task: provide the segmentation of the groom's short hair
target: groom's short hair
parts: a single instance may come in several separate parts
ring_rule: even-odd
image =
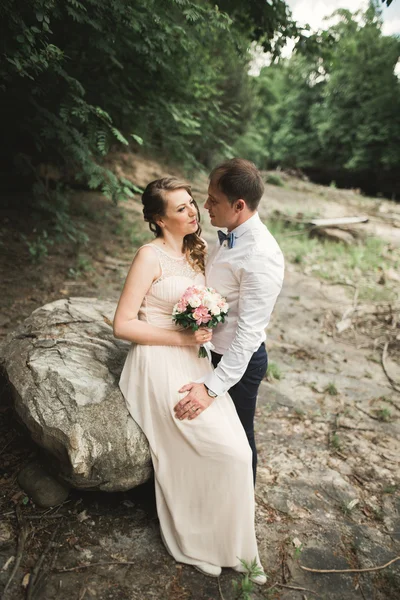
[[[254,163],[244,159],[238,158],[234,158],[224,162],[212,170],[209,178],[211,183],[216,185],[232,204],[239,199],[243,199],[250,210],[255,211],[258,206],[264,191],[264,185],[260,173]]]

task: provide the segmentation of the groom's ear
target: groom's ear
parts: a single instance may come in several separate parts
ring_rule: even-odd
[[[241,212],[245,207],[245,202],[243,199],[239,199],[235,201],[235,208],[237,212]]]

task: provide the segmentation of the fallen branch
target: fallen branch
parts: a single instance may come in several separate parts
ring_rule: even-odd
[[[396,384],[398,383],[389,375],[387,368],[386,363],[387,352],[389,347],[389,342],[386,342],[384,346],[383,351],[381,357],[381,362],[383,370],[387,378],[393,389],[399,393],[400,393],[400,384]]]
[[[309,572],[320,573],[354,573],[373,572],[379,570],[385,569],[392,564],[400,560],[400,555],[390,561],[384,565],[369,568],[357,569],[340,569],[338,570],[334,569],[328,570],[323,568],[322,570],[309,568],[302,565],[299,566],[304,570]]]
[[[360,581],[358,581],[358,585],[362,595],[363,599],[363,600],[367,600],[367,599],[363,591],[363,589]]]
[[[220,582],[220,578],[218,576],[218,584],[219,592],[221,599],[221,600],[225,600],[225,599],[223,595]]]
[[[368,222],[369,220],[368,216],[358,216],[354,217],[344,217],[325,219],[314,219],[309,221],[308,223],[317,227],[324,227],[346,225],[355,224],[359,224]]]
[[[276,586],[278,585],[278,582],[275,582],[274,584],[265,589],[265,592],[267,592],[271,590]]]
[[[27,591],[26,600],[32,600],[35,593],[39,587],[40,581],[42,578],[39,574],[43,563],[45,558],[49,551],[52,546],[55,537],[59,529],[61,523],[58,523],[57,527],[54,530],[47,545],[38,561],[37,562],[31,574]]]
[[[103,562],[84,564],[75,567],[67,568],[56,569],[56,572],[60,573],[73,572],[78,570],[83,569],[99,566],[118,566],[133,565],[137,564],[137,561],[116,561],[112,562]]]
[[[351,430],[357,431],[361,431],[374,432],[375,430],[376,429],[366,428],[359,428],[341,424],[339,422],[339,428]]]
[[[84,597],[86,593],[87,589],[85,586],[81,592],[80,591],[79,599],[77,600],[83,600]]]
[[[293,586],[285,585],[287,584],[276,583],[275,586],[276,586],[293,590],[302,591],[306,591],[314,594],[318,594],[319,593],[312,590],[306,588]]]
[[[355,408],[370,418],[377,421],[381,422],[381,419],[372,415],[355,404],[354,403]]]

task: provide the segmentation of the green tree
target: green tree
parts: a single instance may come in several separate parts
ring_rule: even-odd
[[[69,178],[103,192],[116,200],[136,190],[128,181],[122,181],[104,166],[104,158],[112,144],[140,144],[186,164],[208,161],[216,154],[228,152],[229,146],[244,129],[251,104],[251,87],[247,73],[250,58],[248,48],[252,40],[259,39],[265,44],[270,43],[276,29],[282,38],[295,32],[294,25],[282,0],[274,0],[268,3],[256,0],[242,6],[233,0],[217,4],[206,0],[44,0],[2,0],[0,81],[3,110],[0,119],[5,142],[0,150],[3,174],[24,172],[37,179],[36,190],[43,192],[43,183],[38,175],[37,164],[45,162],[56,163],[69,174]],[[262,31],[256,27],[257,16],[269,14],[268,29]]]
[[[248,129],[253,137],[247,134],[237,142],[237,147],[255,145],[247,150],[247,154],[268,157],[269,164],[302,168],[326,181],[338,178],[343,184],[366,188],[370,192],[399,193],[396,183],[396,171],[399,160],[400,118],[400,82],[394,71],[400,57],[400,40],[396,36],[383,36],[381,15],[377,2],[371,2],[366,12],[353,14],[346,10],[339,10],[333,16],[340,18],[335,25],[300,40],[291,58],[265,68],[260,75],[261,82],[271,79],[281,82],[274,87],[275,94],[271,97],[271,84],[257,86],[258,104],[260,108]]]
[[[394,37],[382,36],[382,21],[375,4],[370,4],[360,23],[347,11],[340,11],[341,22],[331,30],[333,35],[337,36],[337,43],[333,52],[321,103],[314,112],[313,119],[321,146],[324,163],[334,162],[349,171],[369,171],[371,177],[380,178],[383,172],[389,172],[395,168],[399,159],[400,121],[400,83],[394,72],[400,53],[400,41]]]
[[[233,148],[233,154],[246,157],[256,163],[259,168],[266,168],[271,160],[273,155],[272,140],[275,124],[279,118],[278,113],[281,99],[287,86],[286,77],[286,70],[280,65],[273,64],[263,68],[258,76],[251,79],[252,86],[251,95],[252,100],[251,113],[243,133],[236,141]]]

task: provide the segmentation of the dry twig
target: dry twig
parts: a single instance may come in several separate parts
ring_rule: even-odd
[[[67,568],[56,569],[57,573],[62,573],[78,571],[78,570],[83,569],[100,566],[118,566],[133,565],[137,564],[137,561],[115,561],[113,562],[101,562],[85,564],[80,565],[75,567]]]
[[[366,428],[359,428],[341,424],[339,424],[339,428],[351,430],[358,431],[363,431],[374,432],[375,430],[376,429]]]
[[[385,569],[392,564],[400,560],[400,555],[387,563],[383,565],[375,567],[359,569],[337,569],[339,570],[333,569],[329,570],[325,569],[319,570],[321,569],[314,569],[310,568],[300,565],[302,569],[309,572],[320,573],[354,573],[373,572],[379,570]]]
[[[224,596],[223,595],[221,587],[220,579],[218,576],[218,584],[219,592],[221,599],[221,600],[225,600]]]
[[[86,593],[87,589],[85,586],[82,591],[81,591],[79,596],[79,600],[83,600],[84,597]]]
[[[279,587],[295,590],[300,591],[306,591],[315,594],[317,594],[318,593],[314,591],[306,588],[293,586],[285,585],[287,584],[276,583],[275,585]]]
[[[372,415],[355,404],[354,403],[355,408],[370,418],[377,421],[381,421],[381,419]]]
[[[40,571],[45,558],[49,551],[52,546],[55,537],[60,527],[60,522],[54,530],[47,545],[32,571],[28,586],[26,600],[32,600],[35,593],[38,589],[42,578],[42,576],[39,576]]]

